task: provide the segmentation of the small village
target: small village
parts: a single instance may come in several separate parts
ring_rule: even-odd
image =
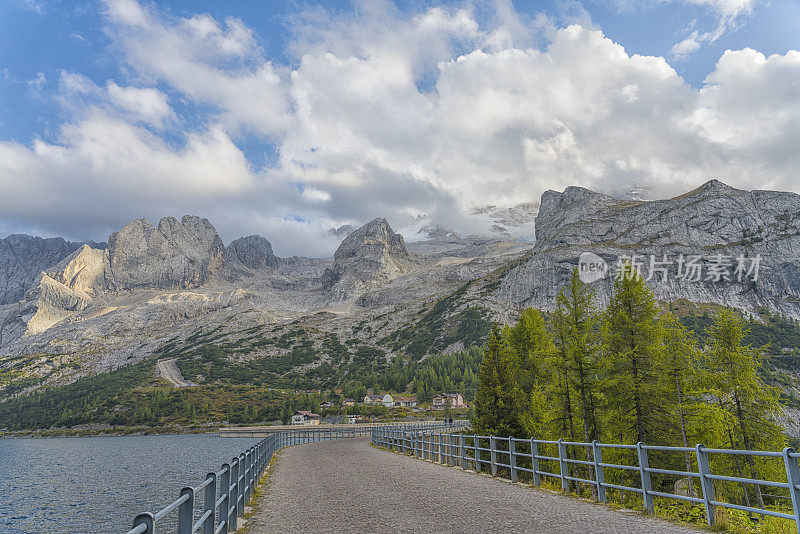
[[[343,398],[339,404],[329,401],[321,402],[320,407],[320,412],[333,412],[337,410],[343,410],[344,414],[329,413],[325,416],[306,410],[295,410],[291,418],[291,425],[300,426],[314,426],[322,424],[356,424],[374,420],[374,416],[352,413],[348,413],[348,408],[363,407],[382,407],[388,409],[410,409],[414,412],[444,411],[464,409],[469,408],[462,394],[457,393],[443,393],[432,397],[430,406],[422,407],[414,396],[394,395],[388,393],[367,394],[361,401],[351,398]]]

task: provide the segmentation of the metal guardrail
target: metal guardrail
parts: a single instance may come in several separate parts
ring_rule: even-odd
[[[591,442],[554,441],[431,431],[410,431],[376,428],[371,433],[372,444],[421,459],[467,469],[470,464],[477,473],[488,466],[492,475],[497,477],[499,468],[507,469],[511,481],[516,483],[519,472],[529,473],[534,484],[540,487],[543,476],[558,479],[564,492],[569,492],[571,482],[593,486],[598,502],[607,503],[606,489],[613,489],[635,493],[642,497],[644,512],[654,514],[654,496],[691,502],[704,505],[708,524],[713,526],[716,506],[782,518],[794,521],[800,533],[800,453],[788,447],[781,452],[714,449],[698,444],[694,448],[655,446],[638,443],[634,445]],[[792,514],[761,508],[722,502],[715,497],[714,481],[748,484],[788,490],[793,510]],[[709,455],[730,455],[781,459],[785,467],[787,482],[719,475],[711,472]],[[652,490],[651,474],[670,475],[700,480],[701,496],[682,495]],[[698,472],[654,468],[649,465],[649,451],[658,451],[694,454],[698,468]],[[605,481],[606,469],[639,472],[640,487],[633,487],[609,483]],[[638,465],[623,465],[604,462],[602,456],[603,449],[626,449],[637,455]],[[589,469],[593,477],[585,478],[570,475],[570,465],[581,465]],[[588,460],[568,457],[568,447],[586,448]],[[540,455],[539,446],[556,446],[557,456]],[[541,466],[542,461],[558,465],[558,472],[548,471]],[[526,459],[522,466],[519,459]]]
[[[245,506],[250,500],[259,480],[269,465],[274,453],[281,449],[292,445],[366,436],[379,429],[391,429],[398,432],[422,432],[465,427],[466,422],[458,421],[450,425],[445,422],[405,423],[394,423],[367,425],[360,428],[340,428],[332,427],[302,428],[275,433],[262,440],[229,462],[223,463],[219,471],[208,473],[202,483],[195,487],[187,486],[180,490],[178,498],[159,511],[139,513],[134,519],[133,526],[126,534],[155,534],[157,527],[167,519],[176,520],[171,514],[177,513],[177,534],[225,534],[236,531],[238,519],[243,516]],[[202,500],[194,498],[202,492]],[[202,501],[202,509],[196,509]]]

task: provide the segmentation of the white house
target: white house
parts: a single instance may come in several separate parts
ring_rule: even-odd
[[[388,394],[382,395],[366,395],[364,399],[364,404],[369,405],[383,405],[388,408],[394,406],[394,401],[391,395],[387,393]]]
[[[293,425],[320,425],[320,416],[309,411],[295,411],[292,416],[291,423]]]

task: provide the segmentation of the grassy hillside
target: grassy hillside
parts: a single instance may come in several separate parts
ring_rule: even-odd
[[[482,351],[474,347],[481,345],[490,323],[477,308],[462,308],[453,313],[459,292],[432,305],[418,320],[376,348],[353,339],[342,340],[334,333],[315,332],[297,325],[281,330],[266,326],[254,327],[233,337],[218,330],[193,333],[182,342],[170,340],[149,360],[110,372],[83,378],[71,384],[0,402],[0,428],[17,429],[68,427],[93,423],[112,426],[142,425],[156,427],[171,424],[186,426],[197,424],[243,424],[283,419],[295,409],[317,409],[330,391],[336,389],[346,397],[361,398],[369,389],[414,393],[423,402],[440,392],[459,391],[468,399],[473,398]],[[747,343],[764,348],[769,356],[764,376],[787,392],[782,400],[789,406],[800,407],[800,401],[794,397],[791,373],[800,371],[800,329],[797,322],[763,312],[759,321],[751,321]],[[679,302],[671,306],[702,343],[714,310]],[[155,376],[155,360],[174,357],[183,376],[199,386],[174,389]],[[471,348],[447,355],[434,351],[456,340]],[[247,359],[255,348],[271,347],[272,355]],[[32,378],[12,377],[4,385],[19,388],[21,382]],[[395,347],[399,355],[388,359],[386,351]],[[318,393],[295,393],[307,389]]]

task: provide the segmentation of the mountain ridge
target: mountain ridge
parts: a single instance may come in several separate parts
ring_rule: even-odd
[[[346,342],[349,363],[338,363],[342,372],[357,362],[356,351],[378,355],[371,365],[384,365],[394,356],[423,358],[435,351],[451,351],[481,342],[489,321],[509,322],[525,306],[551,310],[556,296],[583,253],[592,252],[612,267],[627,257],[701,255],[706,269],[715,254],[763,256],[762,277],[744,282],[682,281],[674,279],[674,264],[668,281],[651,280],[657,298],[665,303],[682,299],[704,305],[729,305],[753,314],[760,309],[800,319],[800,196],[790,193],[739,190],[714,181],[671,199],[642,201],[619,199],[578,187],[543,193],[536,220],[537,242],[514,242],[503,236],[463,236],[454,232],[434,233],[430,240],[407,242],[380,217],[348,233],[332,258],[278,258],[266,237],[248,236],[224,245],[210,221],[199,217],[163,218],[157,226],[137,220],[111,235],[108,248],[76,247],[52,265],[43,268],[23,297],[0,307],[0,370],[37,378],[30,388],[69,382],[78,377],[167,354],[180,358],[199,351],[196,339],[223,348],[227,361],[295,361],[281,370],[280,376],[316,376],[338,361],[327,352],[333,336]],[[591,283],[601,307],[608,299],[613,279],[604,277]],[[279,340],[304,339],[303,352],[291,356],[295,342]]]

